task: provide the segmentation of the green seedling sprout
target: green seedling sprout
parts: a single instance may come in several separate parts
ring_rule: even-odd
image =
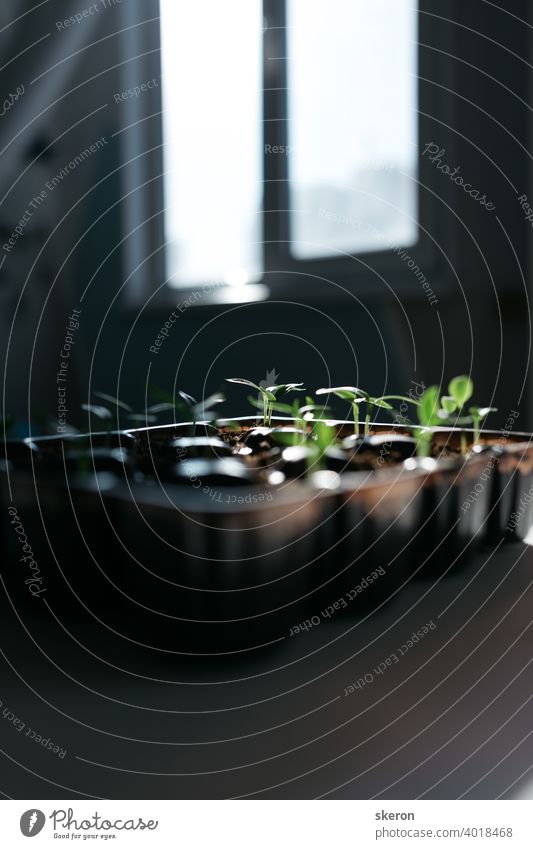
[[[481,421],[491,412],[495,412],[496,408],[486,407],[481,408],[474,406],[470,407],[466,416],[463,412],[465,404],[469,401],[473,393],[473,381],[466,375],[460,375],[451,380],[448,387],[448,395],[440,395],[440,388],[435,385],[428,388],[421,398],[418,407],[418,414],[419,422],[423,427],[418,429],[418,450],[419,456],[428,456],[430,447],[433,427],[444,424],[457,425],[473,425],[473,445],[479,444]],[[465,431],[461,431],[460,438],[460,447],[463,457],[467,452],[467,440]]]
[[[358,388],[351,386],[344,386],[340,387],[335,387],[323,388],[316,390],[316,395],[332,394],[344,400],[351,402],[354,427],[354,432],[358,437],[359,433],[359,418],[358,405],[367,399],[367,394]]]
[[[336,444],[337,436],[335,428],[326,421],[322,419],[317,419],[314,424],[313,431],[313,436],[307,445],[312,449],[312,454],[308,462],[308,470],[320,471],[323,467],[323,459],[325,454],[328,449]]]
[[[370,432],[370,427],[375,408],[379,408],[384,409],[389,412],[394,410],[391,404],[389,404],[385,397],[373,397],[367,394],[365,399],[366,403],[366,410],[364,430],[364,435],[368,436]]]
[[[417,453],[419,457],[428,457],[430,453],[433,432],[432,428],[440,424],[441,420],[439,415],[440,407],[440,388],[436,385],[432,385],[425,390],[417,406],[418,419],[421,427],[415,429],[417,440]]]
[[[313,431],[314,429],[314,423],[320,420],[316,416],[323,416],[332,413],[330,409],[322,405],[315,405],[312,398],[306,397],[306,404],[302,406],[296,398],[291,405],[280,402],[272,402],[270,408],[272,412],[280,413],[287,416],[292,420],[294,427],[297,431],[307,431],[309,423],[313,421]],[[289,433],[281,431],[274,434],[274,438],[281,443],[289,446],[303,443],[306,439],[305,433]],[[248,396],[248,400],[251,405],[258,408],[262,407],[262,403],[252,396]]]
[[[109,408],[102,405],[92,404],[82,404],[81,408],[89,413],[89,417],[93,416],[102,422],[102,426],[107,435],[106,442],[109,442],[111,433],[118,425],[118,415],[114,414]]]
[[[464,415],[464,407],[473,395],[473,383],[470,377],[466,375],[458,375],[451,380],[448,387],[449,394],[441,397],[441,409],[440,413],[441,423],[447,423],[458,425],[472,424],[474,432],[473,437],[473,445],[477,445],[479,441],[481,421],[495,408],[488,408],[470,407],[468,411],[469,415]],[[467,452],[467,440],[465,432],[461,430],[460,439],[460,447],[463,457]],[[451,418],[455,413],[455,418]]]
[[[302,383],[292,383],[263,387],[243,378],[226,378],[227,382],[241,384],[255,389],[260,394],[262,402],[263,418],[263,424],[266,428],[271,426],[271,422],[273,410],[273,404],[277,402],[278,398],[290,392],[296,391],[297,392],[305,391]]]
[[[216,418],[215,414],[210,408],[226,400],[224,394],[220,392],[215,393],[202,401],[198,402],[194,397],[181,390],[177,390],[175,396],[158,389],[152,389],[152,394],[162,402],[151,407],[147,411],[156,414],[165,410],[173,410],[175,420],[180,419],[191,422],[191,432],[194,436],[196,425],[199,420],[203,420],[209,422]]]
[[[453,413],[457,413],[457,421],[461,414],[466,403],[471,397],[473,393],[473,383],[470,377],[466,375],[460,375],[453,378],[450,382],[448,388],[449,395],[441,397],[441,412],[440,416],[443,421]],[[467,447],[466,434],[462,430],[460,435],[461,449],[461,454],[466,454]]]
[[[364,402],[366,406],[366,410],[364,426],[364,435],[368,436],[370,432],[370,428],[373,415],[376,408],[384,409],[389,413],[394,413],[394,406],[388,402],[397,400],[418,406],[419,402],[409,397],[396,395],[387,395],[374,397],[363,390],[356,387],[346,386],[341,387],[325,388],[317,390],[316,395],[331,393],[344,400],[348,400],[352,405],[352,409],[354,424],[354,433],[359,436],[358,409],[360,404]]]

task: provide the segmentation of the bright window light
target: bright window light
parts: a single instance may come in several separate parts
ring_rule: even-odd
[[[288,50],[291,217],[292,253],[300,259],[412,245],[417,239],[417,4],[411,0],[288,0]]]
[[[262,276],[262,31],[263,21],[261,0],[232,0],[224,3],[219,0],[160,0],[161,32],[164,160],[165,228],[167,277],[173,286],[226,282],[237,287]]]

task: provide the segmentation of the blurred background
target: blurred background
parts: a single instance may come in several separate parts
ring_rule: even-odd
[[[0,337],[5,409],[17,420],[19,432],[58,424],[57,374],[66,371],[67,423],[82,428],[87,422],[79,407],[97,390],[119,397],[142,412],[155,387],[203,396],[222,387],[225,377],[302,382],[311,390],[328,385],[357,384],[377,395],[385,391],[408,392],[413,383],[445,382],[458,371],[472,374],[478,403],[499,407],[488,424],[503,425],[511,411],[520,410],[519,429],[531,427],[528,368],[530,343],[530,143],[531,3],[511,0],[502,7],[484,0],[327,0],[186,0],[3,1],[0,10],[1,92],[0,123]],[[245,394],[231,386],[224,414],[246,414]]]

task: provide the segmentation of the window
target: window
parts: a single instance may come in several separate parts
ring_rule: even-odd
[[[142,58],[155,54],[160,62],[151,72],[161,73],[161,114],[138,117],[138,98],[126,105],[124,138],[126,170],[126,255],[132,278],[157,279],[157,286],[190,287],[208,284],[226,284],[237,289],[235,299],[248,299],[253,284],[286,285],[286,272],[344,274],[354,286],[354,257],[395,264],[395,248],[412,246],[420,252],[418,155],[418,4],[411,0],[196,0],[150,0],[142,7],[147,19],[153,7],[159,15],[160,52],[146,49],[139,26],[128,26],[130,55]],[[126,65],[125,89],[138,82],[141,72],[137,61]],[[147,124],[148,118],[157,120],[159,129]]]
[[[417,35],[416,12],[410,0],[287,0],[289,181],[291,249],[295,257],[307,258],[385,249],[391,245],[411,246],[417,239],[417,189],[416,185],[417,139]]]

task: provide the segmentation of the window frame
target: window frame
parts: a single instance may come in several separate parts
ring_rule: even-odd
[[[261,281],[241,287],[205,285],[211,290],[195,302],[195,308],[224,304],[266,300],[287,300],[321,302],[352,300],[354,296],[379,295],[381,287],[376,285],[376,275],[402,296],[420,294],[420,285],[392,249],[321,258],[295,258],[290,251],[290,233],[288,157],[268,155],[265,150],[263,158],[263,245],[264,273]],[[202,287],[172,287],[165,280],[163,158],[163,138],[161,92],[156,94],[157,108],[151,115],[139,118],[139,105],[135,97],[123,104],[120,138],[122,149],[122,195],[124,199],[123,236],[138,231],[141,235],[133,239],[123,263],[125,303],[130,306],[168,307]],[[439,231],[438,222],[446,190],[441,181],[436,192],[436,170],[420,152],[432,137],[430,129],[433,121],[451,126],[450,99],[445,96],[445,89],[453,90],[452,84],[432,87],[432,71],[441,54],[451,51],[432,22],[438,0],[418,0],[418,144],[418,242],[405,249],[424,274],[440,287],[439,295],[444,295],[449,275],[442,273],[450,261],[431,235]],[[287,0],[263,0],[264,29],[263,42],[263,145],[286,145],[288,140],[287,53],[286,27]],[[159,22],[159,0],[145,0],[140,11],[138,4],[123,4],[124,51],[128,59],[120,66],[121,83],[125,90],[145,79],[161,76]],[[136,185],[149,185],[148,200],[139,201]]]

